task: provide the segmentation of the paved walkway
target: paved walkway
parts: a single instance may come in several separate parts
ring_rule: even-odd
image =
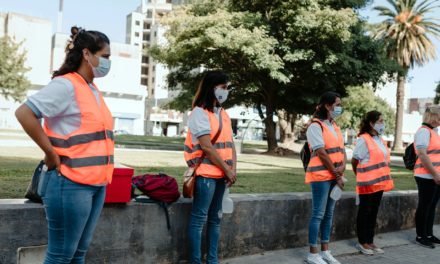
[[[354,247],[356,240],[354,239],[332,242],[330,245],[333,255],[343,264],[373,264],[377,263],[384,264],[436,264],[440,263],[440,246],[434,249],[429,249],[419,246],[414,243],[415,235],[415,229],[404,231],[380,234],[376,236],[375,243],[380,246],[385,250],[385,254],[378,254],[371,256],[366,256],[359,253]],[[297,264],[304,263],[304,259],[309,249],[305,248],[299,248],[284,250],[266,252],[261,254],[230,259],[223,260],[223,264]],[[435,227],[435,233],[440,236],[440,225]]]

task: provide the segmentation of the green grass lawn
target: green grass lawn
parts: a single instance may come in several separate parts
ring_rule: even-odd
[[[270,193],[293,192],[306,192],[310,191],[309,186],[304,183],[304,172],[298,157],[277,157],[265,155],[245,155],[239,155],[238,174],[238,180],[231,190],[232,193]],[[27,157],[10,157],[3,154],[0,157],[0,198],[22,198],[27,186],[30,182],[32,173],[39,160]],[[130,157],[128,151],[122,154],[118,154],[126,159],[120,158],[120,162],[129,166],[135,168],[135,174],[154,173],[162,172],[175,177],[181,186],[182,180],[182,174],[185,169],[181,153],[147,152],[132,152]],[[392,175],[396,186],[395,190],[400,190],[417,189],[412,174],[412,172],[400,167],[392,167]],[[346,175],[349,181],[346,185],[345,191],[354,191],[355,187],[355,181],[353,172],[347,168]],[[140,157],[141,162],[134,163],[134,157],[138,157],[145,154],[145,157]],[[12,153],[13,149],[8,151]],[[163,159],[167,156],[167,160]]]

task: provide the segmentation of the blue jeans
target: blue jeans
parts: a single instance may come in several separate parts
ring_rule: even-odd
[[[309,224],[309,243],[310,247],[317,247],[318,234],[320,230],[321,236],[321,244],[325,243],[329,243],[332,225],[333,213],[335,205],[335,201],[329,197],[329,195],[336,182],[334,179],[329,181],[315,182],[311,182],[310,186],[312,190],[312,215]]]
[[[79,184],[74,182],[63,176],[60,176],[56,170],[47,171],[48,181],[46,189],[42,194],[44,206],[48,223],[48,247],[44,264],[79,263],[85,263],[85,256],[89,246],[104,203],[105,195],[105,186],[95,186]]]
[[[222,215],[222,201],[225,188],[225,179],[212,179],[199,176],[196,177],[195,190],[188,230],[190,260],[190,264],[201,264],[201,239],[203,227],[206,222],[208,222],[207,229],[207,264],[218,264],[217,248],[220,235],[220,226]]]

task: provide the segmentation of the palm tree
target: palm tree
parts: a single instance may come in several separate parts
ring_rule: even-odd
[[[384,21],[377,25],[374,37],[382,41],[386,50],[387,55],[401,66],[402,70],[397,73],[396,112],[396,121],[393,150],[402,150],[403,146],[402,141],[402,128],[404,104],[404,89],[408,72],[415,65],[422,66],[430,60],[436,58],[435,48],[429,37],[431,36],[440,37],[440,25],[436,23],[438,20],[427,16],[435,9],[439,7],[439,0],[386,0],[392,7],[376,6],[374,10],[379,11],[379,15],[387,18]]]

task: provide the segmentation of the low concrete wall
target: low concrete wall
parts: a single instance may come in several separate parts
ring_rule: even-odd
[[[186,228],[191,205],[190,199],[182,199],[170,207],[171,231],[167,230],[164,212],[158,205],[133,203],[126,205],[106,205],[104,209],[89,252],[87,256],[87,263],[184,263],[187,258]],[[311,210],[311,193],[287,193],[285,194],[263,194],[231,195],[234,201],[235,210],[233,214],[223,216],[222,231],[219,253],[222,258],[250,254],[270,250],[303,246],[307,244],[308,222]],[[42,245],[47,243],[47,227],[43,208],[40,204],[27,203],[23,200],[0,200],[0,264],[17,263],[17,248]],[[386,193],[383,198],[378,218],[378,232],[386,232],[410,228],[414,226],[414,216],[417,203],[417,192],[412,191]],[[354,193],[344,193],[335,210],[332,240],[350,238],[355,236],[356,207]]]

